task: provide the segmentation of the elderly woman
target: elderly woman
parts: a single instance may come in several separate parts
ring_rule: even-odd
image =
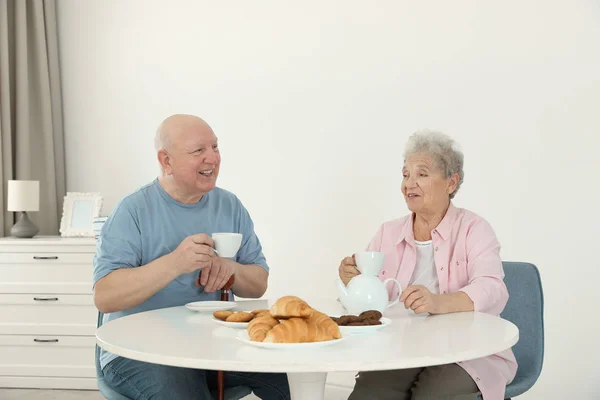
[[[451,203],[463,181],[463,155],[450,137],[436,132],[420,132],[410,136],[404,156],[402,192],[411,213],[405,217],[382,224],[368,247],[369,251],[385,252],[385,264],[380,278],[396,278],[404,289],[399,301],[416,313],[439,314],[466,311],[477,311],[499,316],[509,298],[503,279],[504,275],[499,253],[500,245],[489,223],[472,212],[456,207]],[[475,400],[480,392],[485,400],[503,400],[506,384],[511,382],[516,373],[517,365],[511,349],[491,356],[455,364],[401,370],[360,372],[349,400],[366,399],[436,399]],[[342,260],[339,270],[340,279],[346,284],[358,273],[352,256]],[[390,296],[396,297],[397,293],[390,292]]]

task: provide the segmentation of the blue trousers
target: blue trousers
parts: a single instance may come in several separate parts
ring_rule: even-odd
[[[199,400],[212,400],[211,390],[215,390],[217,383],[217,372],[213,371],[174,367],[148,363],[133,360],[118,356],[102,369],[107,383],[116,391],[125,396],[135,400],[186,400],[190,399]],[[246,386],[251,388],[255,395],[264,400],[290,400],[290,393],[286,373],[261,373],[231,372],[225,371],[225,387]]]

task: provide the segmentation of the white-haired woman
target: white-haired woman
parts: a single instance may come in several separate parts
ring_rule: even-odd
[[[504,275],[499,253],[500,245],[493,230],[487,221],[472,212],[453,206],[452,201],[463,181],[463,154],[451,138],[441,133],[426,131],[416,133],[409,138],[404,155],[402,193],[411,213],[405,217],[382,224],[369,245],[367,250],[385,252],[385,264],[380,278],[396,278],[404,289],[400,299],[404,306],[418,313],[439,314],[474,310],[499,315],[506,305],[508,293],[503,280]],[[366,399],[434,399],[475,400],[480,392],[485,400],[503,399],[506,384],[510,383],[516,374],[517,364],[511,349],[491,356],[455,364],[401,370],[360,372],[349,400]],[[339,267],[339,276],[346,285],[358,273],[353,257],[345,257]],[[391,298],[398,295],[394,287],[390,293]]]

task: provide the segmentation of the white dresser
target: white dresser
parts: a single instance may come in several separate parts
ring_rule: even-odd
[[[97,389],[94,358],[97,311],[93,303],[92,286],[93,260],[95,252],[95,240],[91,238],[63,238],[56,236],[41,236],[30,239],[0,238],[0,387],[52,388]]]

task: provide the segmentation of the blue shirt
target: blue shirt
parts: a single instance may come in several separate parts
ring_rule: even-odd
[[[230,232],[241,233],[243,237],[241,246],[235,260],[241,264],[256,264],[269,271],[260,242],[254,231],[254,225],[248,212],[237,197],[233,194],[220,188],[215,188],[207,194],[196,204],[184,204],[173,199],[160,185],[156,179],[135,192],[127,196],[119,202],[103,226],[97,245],[97,250],[94,260],[93,284],[113,271],[122,268],[133,268],[145,265],[156,259],[173,251],[188,236],[200,233]],[[140,305],[130,309],[104,315],[103,323],[127,315],[150,310],[183,305],[195,301],[218,300],[219,292],[205,293],[202,288],[195,285],[200,271],[181,275]],[[100,360],[102,368],[117,356],[101,349]]]

